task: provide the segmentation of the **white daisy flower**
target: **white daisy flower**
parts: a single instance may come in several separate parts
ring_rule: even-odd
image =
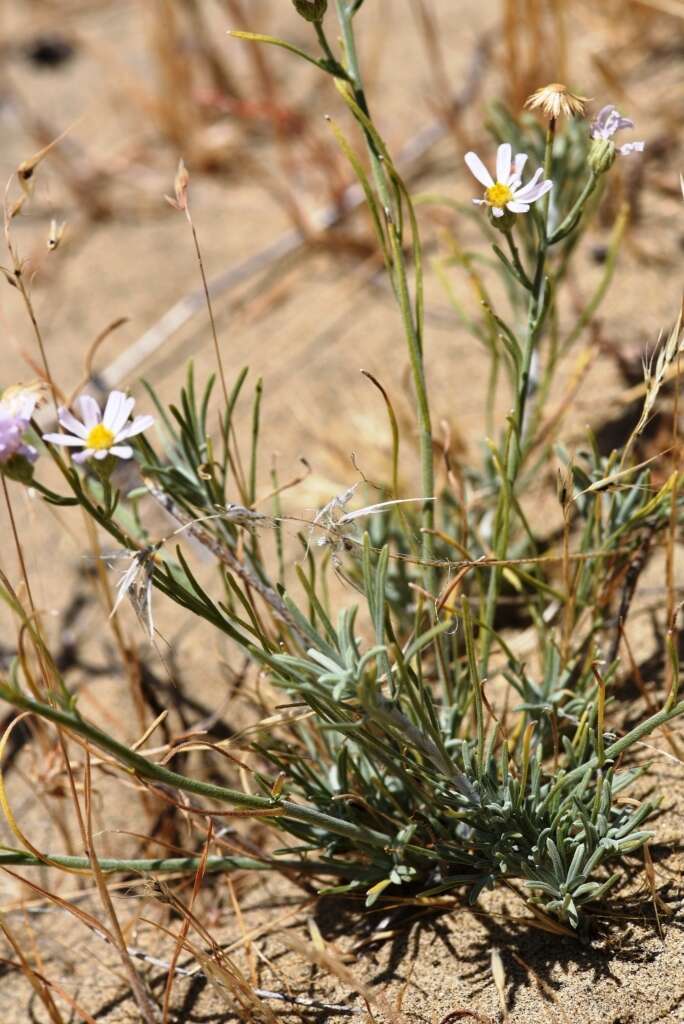
[[[479,157],[472,151],[465,154],[465,161],[472,174],[485,188],[484,199],[473,199],[474,204],[489,206],[494,217],[503,217],[505,210],[516,214],[529,212],[530,204],[541,198],[552,188],[553,184],[551,180],[540,181],[544,169],[539,168],[527,184],[522,185],[522,173],[528,158],[526,154],[518,153],[513,160],[511,144],[503,143],[498,147],[496,165],[496,179],[495,181]]]
[[[634,122],[630,119],[621,116],[613,104],[602,107],[591,126],[591,138],[611,141],[618,131],[628,128],[634,128]],[[642,152],[646,144],[642,141],[638,141],[624,144],[616,147],[617,152],[624,156],[632,152]]]
[[[123,459],[130,459],[134,450],[123,442],[149,428],[154,422],[153,417],[148,415],[136,417],[132,422],[128,422],[136,400],[117,390],[110,392],[103,415],[97,402],[92,396],[84,394],[77,399],[75,405],[82,419],[82,423],[65,408],[59,408],[59,422],[69,433],[62,434],[56,433],[43,435],[43,440],[59,445],[84,448],[73,456],[75,462],[82,463],[91,458],[101,460],[110,455]]]

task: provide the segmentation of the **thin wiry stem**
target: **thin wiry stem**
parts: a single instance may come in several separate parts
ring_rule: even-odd
[[[386,216],[393,263],[391,270],[392,281],[404,324],[418,413],[422,487],[424,499],[433,498],[435,489],[431,416],[425,376],[422,337],[422,326],[412,306],[408,282],[407,267],[398,225],[399,213],[389,187],[386,170],[370,131],[364,130],[373,176],[382,208]],[[352,84],[356,103],[364,115],[370,117],[359,63],[353,26],[354,9],[343,0],[337,0],[337,12],[344,44],[347,74]],[[422,557],[427,566],[434,558],[434,506],[429,500],[424,503],[422,514]],[[428,567],[425,574],[426,588],[431,594],[436,594],[436,575],[434,569]]]

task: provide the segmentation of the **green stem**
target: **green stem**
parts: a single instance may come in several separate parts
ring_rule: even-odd
[[[501,488],[497,510],[497,525],[494,549],[496,559],[507,558],[512,522],[513,497],[516,483],[524,456],[524,442],[526,411],[531,391],[531,366],[548,306],[548,280],[546,276],[546,261],[548,248],[556,238],[547,238],[549,199],[548,193],[543,199],[542,216],[543,226],[540,239],[534,276],[530,283],[523,268],[512,237],[507,236],[516,270],[524,275],[523,286],[529,288],[528,321],[518,379],[512,421],[507,435],[505,467],[507,484]],[[503,570],[495,568],[490,578],[483,615],[481,616],[482,638],[480,657],[480,673],[482,678],[486,677],[494,634],[493,625]],[[551,174],[556,121],[552,118],[547,129],[544,162],[544,175],[547,180]]]
[[[95,746],[110,753],[122,764],[128,767],[139,777],[185,792],[189,792],[236,806],[250,808],[256,811],[281,811],[283,818],[317,826],[366,846],[385,848],[393,841],[389,836],[325,814],[313,808],[288,801],[256,796],[215,784],[187,777],[149,760],[83,719],[77,713],[35,701],[10,686],[0,684],[0,697],[12,705],[69,729],[91,742]]]
[[[416,398],[419,427],[422,488],[424,499],[434,498],[434,475],[431,418],[425,377],[420,324],[416,320],[412,307],[405,260],[399,226],[399,212],[390,190],[385,167],[370,132],[364,126],[364,131],[373,177],[381,204],[387,217],[393,264],[392,271],[393,285],[403,319]],[[337,11],[345,52],[348,78],[351,83],[356,103],[364,115],[370,117],[362,80],[352,22],[354,10],[342,0],[336,0]],[[434,513],[433,502],[426,500],[422,510],[422,558],[425,563],[426,590],[436,594],[436,571],[431,564],[434,560]]]
[[[239,856],[229,857],[209,856],[204,863],[205,873],[213,873],[243,870],[256,871],[287,870],[326,875],[367,878],[369,874],[351,864],[331,863],[316,861],[275,859],[271,861]],[[98,866],[104,873],[196,873],[204,858],[188,856],[156,859],[132,859],[98,858]],[[9,865],[28,866],[53,866],[73,870],[88,870],[92,868],[91,859],[82,856],[46,854],[44,860],[26,851],[0,851],[0,867]]]
[[[585,203],[596,187],[600,178],[596,173],[592,171],[580,195],[570,211],[555,231],[548,239],[548,246],[555,245],[569,234],[577,224],[581,216]]]
[[[517,272],[520,282],[527,290],[531,291],[533,286],[523,266],[518,249],[513,236],[512,230],[509,229],[504,232],[509,246],[514,267]]]
[[[321,47],[330,66],[330,71],[337,77],[348,80],[348,76],[346,71],[338,61],[333,53],[326,36],[321,22],[314,22],[314,27]]]
[[[546,135],[545,144],[544,171],[544,180],[549,180],[552,176],[553,148],[555,138],[556,124],[556,118],[552,117],[549,122]],[[543,204],[542,209],[545,236],[548,229],[548,215],[551,195],[549,191],[543,198]]]

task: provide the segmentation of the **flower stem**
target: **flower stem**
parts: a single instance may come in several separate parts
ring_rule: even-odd
[[[368,873],[351,864],[306,860],[288,860],[276,858],[272,860],[236,856],[228,857],[214,856],[206,858],[205,869],[206,873],[213,873],[243,870],[256,871],[287,870],[310,874],[335,875],[346,877],[366,877]],[[127,873],[196,873],[202,857],[187,856],[166,858],[97,858],[102,873],[122,872]],[[92,861],[84,856],[46,854],[44,860],[26,851],[3,850],[0,854],[0,867],[9,865],[28,866],[52,866],[72,871],[92,871]]]
[[[422,492],[425,499],[434,498],[434,475],[431,418],[425,376],[420,322],[412,307],[407,271],[395,201],[391,193],[385,167],[370,132],[364,128],[364,132],[374,180],[380,201],[386,217],[393,264],[391,268],[392,282],[403,320],[416,399],[419,426]],[[336,0],[337,12],[344,46],[348,79],[351,83],[356,103],[362,112],[369,118],[369,111],[362,80],[352,22],[354,9],[342,0]],[[422,511],[422,558],[425,565],[425,587],[431,593],[436,593],[436,572],[431,564],[434,560],[434,511],[432,501],[426,499]]]
[[[553,245],[565,238],[574,228],[577,224],[581,216],[585,203],[596,187],[599,180],[599,175],[592,171],[580,195],[570,211],[552,235],[548,238],[548,246]]]
[[[513,510],[512,496],[525,454],[525,430],[529,400],[533,391],[532,364],[541,330],[548,306],[549,284],[546,274],[547,250],[554,240],[547,237],[549,196],[547,192],[542,210],[543,222],[534,277],[530,281],[522,266],[511,232],[506,233],[515,269],[521,276],[521,284],[529,290],[528,319],[516,391],[515,404],[505,443],[505,462],[506,486],[501,487],[497,509],[494,549],[496,559],[504,559],[508,556]],[[500,589],[502,573],[501,568],[495,568],[490,577],[481,623],[480,675],[483,679],[487,673],[493,637],[493,625]],[[551,172],[556,120],[552,117],[547,130],[544,163],[544,178],[548,179]]]
[[[267,811],[274,816],[314,825],[368,847],[384,849],[392,843],[390,836],[326,814],[306,805],[249,794],[223,786],[185,776],[149,760],[82,718],[77,712],[45,704],[27,697],[17,689],[5,684],[0,684],[0,697],[13,706],[37,715],[87,739],[98,748],[112,754],[120,764],[129,768],[133,774],[152,782],[156,782],[184,792],[189,792],[235,806],[253,809],[256,816]]]

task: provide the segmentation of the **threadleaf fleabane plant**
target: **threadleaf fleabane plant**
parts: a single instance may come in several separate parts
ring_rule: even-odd
[[[603,108],[599,140],[576,120],[557,133],[555,106],[545,130],[500,108],[490,118],[498,146],[495,178],[472,151],[463,157],[485,191],[490,218],[449,196],[421,200],[447,204],[481,231],[488,256],[478,262],[469,254],[435,264],[451,295],[458,262],[481,300],[475,313],[454,301],[454,309],[491,360],[488,440],[471,460],[445,450],[440,476],[429,400],[419,211],[370,112],[353,24],[362,0],[335,0],[340,46],[333,47],[327,25],[333,5],[299,0],[295,6],[312,31],[309,51],[270,36],[232,33],[251,42],[286,47],[331,79],[358,129],[354,141],[331,119],[331,131],[362,187],[405,339],[415,403],[415,430],[402,439],[390,393],[373,377],[388,415],[393,456],[381,494],[353,512],[347,507],[364,491],[355,480],[306,521],[287,510],[277,474],[262,494],[258,483],[261,383],[254,390],[250,436],[238,438],[235,411],[244,398],[246,370],[228,387],[215,415],[214,377],[199,387],[191,366],[179,401],[167,409],[146,384],[164,440],[157,446],[145,433],[151,416],[128,422],[134,401],[113,391],[104,413],[85,395],[76,404],[83,421],[61,409],[62,434],[44,435],[65,486],[59,491],[33,480],[46,501],[80,506],[130,560],[120,581],[116,606],[129,597],[152,639],[151,588],[208,624],[252,665],[253,694],[268,712],[240,735],[240,771],[251,775],[249,790],[230,764],[220,782],[172,770],[173,745],[158,759],[82,717],[54,662],[49,661],[50,688],[32,689],[19,668],[0,687],[3,699],[97,748],[141,784],[194,795],[193,814],[252,813],[280,833],[277,852],[249,857],[207,857],[203,870],[286,868],[316,877],[327,891],[364,893],[366,903],[468,890],[470,900],[501,883],[514,888],[548,928],[580,928],[624,877],[624,861],[654,835],[645,825],[657,803],[623,795],[644,770],[632,757],[636,745],[684,712],[674,652],[658,708],[627,722],[619,697],[623,632],[640,570],[682,523],[680,469],[655,483],[650,466],[589,442],[571,457],[563,443],[564,418],[574,393],[567,383],[559,405],[550,406],[563,358],[581,339],[609,286],[626,220],[619,215],[597,292],[570,322],[560,299],[597,203],[599,179],[611,169],[591,163],[596,142],[610,142],[620,126]],[[133,459],[140,473],[133,491],[120,493],[90,470],[109,455]],[[560,471],[557,531],[532,519],[528,505]],[[214,562],[216,583],[201,582],[178,541],[185,536]],[[421,477],[407,493],[399,473],[400,447],[417,446]],[[6,585],[6,595],[46,664],[50,659],[36,622]],[[358,607],[334,606],[326,581],[334,571],[359,595]],[[151,535],[140,516],[141,502],[162,509],[173,525],[165,536]],[[679,321],[656,362],[664,376],[683,348]],[[135,861],[137,872],[179,871],[178,858]],[[0,863],[41,864],[33,849],[0,852]],[[50,851],[50,865],[88,869],[91,861]],[[303,561],[286,560],[283,533],[302,539]],[[491,396],[505,393],[509,412],[497,420]],[[77,449],[80,473],[62,456],[60,445]],[[202,850],[194,849],[181,868],[198,872]],[[129,870],[130,861],[111,859],[106,870]],[[506,298],[494,309],[492,280]],[[187,209],[184,179],[175,204]],[[626,450],[638,447],[639,421]],[[537,168],[524,185],[527,159]]]

